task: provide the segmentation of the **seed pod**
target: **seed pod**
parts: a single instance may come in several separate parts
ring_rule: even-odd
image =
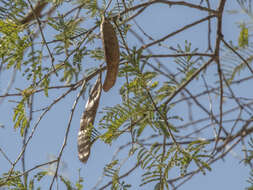
[[[39,0],[33,9],[34,10],[30,10],[26,16],[19,22],[22,24],[26,24],[35,19],[37,17],[40,17],[41,13],[44,8],[44,7],[49,3],[44,0]],[[36,17],[34,16],[36,15]]]
[[[119,62],[120,57],[119,46],[117,36],[112,25],[109,21],[109,20],[103,17],[102,22],[100,28],[101,37],[103,45],[104,53],[105,60],[107,65],[107,71],[105,79],[103,86],[103,90],[106,92],[110,90],[114,85],[115,84],[118,72]]]
[[[99,77],[91,90],[88,100],[85,106],[85,109],[82,115],[80,122],[80,127],[78,135],[78,156],[80,161],[84,163],[88,160],[90,154],[90,150],[91,146],[94,142],[91,137],[93,129],[92,125],[93,126],[96,115],[101,93],[101,75],[100,73]]]

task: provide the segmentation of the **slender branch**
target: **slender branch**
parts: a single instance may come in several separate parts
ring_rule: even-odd
[[[168,104],[177,94],[189,84],[192,80],[196,78],[196,76],[198,76],[200,72],[206,68],[214,59],[215,58],[212,58],[204,64],[197,70],[195,71],[191,77],[179,86],[179,88],[174,91],[168,98],[165,102],[165,104]]]
[[[10,159],[4,151],[0,148],[0,151],[5,159],[12,165],[13,165],[12,161]]]
[[[213,54],[203,53],[185,53],[181,54],[156,54],[146,55],[142,55],[141,58],[170,58],[183,57],[187,57],[200,56],[207,57],[211,57],[215,56]]]
[[[51,58],[51,64],[55,74],[56,74],[57,77],[58,75],[55,68],[53,62],[54,64],[54,58],[52,54],[50,49],[47,44],[46,41],[43,30],[42,31],[41,23],[37,14],[37,13],[38,11],[40,15],[40,11],[44,8],[44,6],[48,3],[45,1],[41,3],[39,1],[38,5],[39,9],[37,10],[34,9],[32,4],[30,0],[28,0],[28,2],[32,11],[32,15],[36,18],[38,25],[41,35],[43,42],[46,46],[48,52]],[[37,12],[35,12],[36,10]]]
[[[152,46],[161,42],[177,34],[181,33],[181,32],[194,26],[201,23],[214,17],[215,17],[215,15],[212,15],[208,16],[204,18],[194,22],[190,24],[186,25],[183,27],[163,37],[155,41],[148,44],[142,46],[140,49],[146,49],[148,47]]]
[[[218,8],[217,25],[216,41],[215,50],[215,60],[217,64],[217,71],[219,76],[220,92],[220,102],[219,106],[220,112],[220,116],[219,127],[217,135],[217,140],[214,146],[213,153],[216,149],[216,148],[221,131],[223,127],[222,128],[223,112],[223,76],[221,68],[220,57],[220,44],[223,37],[222,30],[223,12],[226,1],[227,0],[221,0]]]
[[[64,140],[60,151],[57,159],[57,163],[55,173],[53,177],[52,181],[50,185],[50,190],[52,189],[54,181],[58,174],[59,165],[60,163],[64,148],[66,147],[67,141],[69,134],[69,132],[70,128],[74,113],[76,106],[80,98],[84,91],[86,84],[86,80],[83,80],[83,85],[82,83],[81,89],[78,94],[76,99],[75,100],[73,105],[71,111],[67,127],[65,134]]]
[[[40,116],[37,122],[36,122],[34,127],[32,128],[30,136],[28,137],[26,142],[23,146],[21,151],[17,158],[13,164],[12,168],[10,170],[8,178],[5,180],[8,181],[9,179],[9,178],[11,175],[13,171],[15,166],[21,158],[23,155],[25,151],[28,144],[32,138],[40,122],[45,115],[49,110],[51,110],[52,107],[62,99],[68,94],[74,90],[76,88],[72,87],[74,88],[70,88],[67,92],[64,93],[52,102],[48,107]]]
[[[39,164],[28,170],[27,170],[24,172],[20,174],[13,176],[10,177],[9,180],[14,180],[12,179],[18,178],[25,175],[30,173],[30,172],[34,170],[42,167],[48,165],[52,164],[56,162],[57,162],[57,160],[53,160],[42,164]],[[1,178],[4,179],[8,177],[3,177],[5,178]]]
[[[253,69],[252,69],[247,61],[248,60],[246,60],[233,48],[225,41],[223,37],[221,39],[224,44],[235,54],[239,57],[248,68],[253,75]]]
[[[178,5],[187,7],[192,8],[199,9],[197,10],[205,11],[215,14],[216,12],[216,10],[214,10],[204,7],[190,3],[189,3],[182,1],[175,1],[159,0],[149,0],[151,1],[141,4],[137,5],[128,9],[127,9],[121,13],[120,14],[122,15],[128,13],[126,12],[135,11],[137,9],[144,7],[150,6],[150,5],[158,3],[166,4],[170,6]]]
[[[137,167],[141,164],[140,163],[136,163],[134,167],[133,167],[128,171],[119,177],[118,176],[118,180],[119,180],[129,175],[137,168],[139,168]],[[105,185],[102,187],[98,189],[101,190],[105,189],[112,184],[112,181],[109,182]]]

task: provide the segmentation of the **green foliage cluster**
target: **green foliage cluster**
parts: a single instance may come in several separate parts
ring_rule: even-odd
[[[25,185],[22,179],[22,173],[18,171],[15,172],[7,173],[3,174],[3,176],[0,180],[0,187],[8,187],[8,189],[13,190],[41,190],[44,188],[42,187],[37,187],[38,182],[39,182],[46,176],[50,174],[46,171],[43,171],[39,172],[30,178],[28,185]],[[79,178],[75,184],[76,185],[71,184],[73,183],[64,177],[65,176],[60,175],[59,177],[60,179],[63,183],[66,186],[67,190],[82,190],[83,188],[83,184],[82,186],[83,181],[82,177],[79,176]],[[11,179],[6,181],[8,182],[5,182],[5,179]]]

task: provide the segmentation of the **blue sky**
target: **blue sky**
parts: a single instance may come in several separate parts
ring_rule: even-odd
[[[102,174],[103,166],[110,162],[118,146],[128,142],[128,139],[124,136],[110,146],[106,145],[99,141],[94,144],[89,160],[85,165],[79,162],[77,155],[77,135],[79,128],[80,117],[86,102],[86,99],[81,98],[75,111],[66,148],[65,147],[63,158],[64,163],[61,167],[60,172],[72,181],[77,179],[78,174],[77,170],[81,167],[81,174],[84,178],[84,189],[91,189],[95,185]],[[61,103],[55,105],[49,113],[42,120],[27,149],[26,154],[27,159],[26,168],[31,168],[38,164],[46,162],[58,155],[64,138],[71,108],[79,90],[71,93],[62,100]],[[199,174],[195,176],[188,182],[180,188],[180,190],[199,189],[211,190],[216,189],[226,189],[235,190],[242,189],[248,186],[246,180],[249,175],[248,169],[241,163],[239,159],[230,154],[223,161],[219,161],[212,165],[212,172],[208,172],[205,176]],[[144,11],[136,20],[152,37],[157,38],[175,30],[202,17],[206,16],[204,12],[198,12],[194,9],[178,7],[170,7],[162,5],[156,5]],[[21,150],[22,145],[18,130],[13,129],[12,115],[15,104],[8,100],[17,100],[20,98],[8,97],[0,106],[0,124],[4,125],[3,129],[0,128],[0,148],[4,150],[8,156],[13,162],[17,157]],[[187,31],[168,40],[164,44],[175,47],[178,44],[184,45],[185,40],[192,42],[193,46],[205,51],[206,45],[206,36],[200,32],[205,31],[206,23]],[[246,17],[239,15],[230,15],[225,11],[223,32],[226,40],[236,40],[239,32],[236,22],[239,22]],[[116,86],[109,93],[103,93],[100,101],[99,112],[103,107],[113,105],[120,102],[120,98],[118,94],[119,86],[124,82],[119,79]],[[65,90],[49,90],[49,98],[44,97],[43,93],[36,95],[34,99],[36,108],[42,108],[49,104]],[[126,178],[126,181],[135,185],[132,189],[139,189],[144,190],[153,188],[148,185],[141,187],[136,186],[140,181],[140,170],[136,170],[136,173]],[[19,72],[17,73],[16,80],[11,91],[12,93],[16,92],[15,88],[26,87],[28,84]],[[11,72],[1,73],[0,80],[0,94],[2,94],[11,76]],[[9,163],[0,154],[0,172],[7,172],[10,167]],[[227,1],[225,10],[236,9],[240,8],[235,1]],[[135,45],[141,46],[130,34],[126,42],[131,46]],[[131,158],[123,168],[123,173],[135,163]],[[151,48],[155,54],[167,52],[165,48]],[[233,150],[238,154],[241,155],[240,145]],[[126,149],[119,154],[119,158],[125,158]],[[37,120],[40,112],[34,114],[33,125]],[[174,114],[182,112],[183,106],[179,110],[175,110]],[[100,120],[101,114],[97,114],[96,123]],[[49,182],[52,180],[44,180],[42,187]],[[106,184],[108,180],[105,176],[102,184]],[[171,61],[165,60],[161,60],[165,65]],[[191,85],[191,88],[198,90],[198,86]],[[203,115],[200,113],[196,113],[196,118]],[[86,60],[88,65],[93,60]],[[206,77],[212,78],[207,72]],[[247,87],[241,93],[246,93]],[[174,170],[170,175],[175,176]],[[216,4],[218,0],[210,2]],[[214,42],[215,36],[211,35]],[[19,169],[22,164],[18,164]],[[197,3],[200,1],[192,1]]]

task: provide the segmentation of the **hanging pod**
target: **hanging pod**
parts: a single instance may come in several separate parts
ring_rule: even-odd
[[[110,90],[114,85],[116,81],[117,77],[119,64],[120,56],[119,45],[116,33],[110,21],[103,16],[102,18],[102,22],[100,28],[101,38],[103,46],[104,52],[105,61],[107,65],[107,71],[104,83],[103,84],[103,90],[106,92]]]
[[[31,9],[20,22],[22,24],[27,24],[33,20],[37,19],[36,18],[36,17],[40,17],[41,15],[42,10],[43,10],[48,3],[47,1],[43,0],[39,0],[35,6],[34,6],[32,11]]]
[[[92,88],[87,102],[85,106],[85,109],[82,115],[80,122],[80,127],[78,135],[78,156],[80,161],[84,163],[88,160],[90,153],[90,149],[95,140],[94,134],[94,130],[93,126],[97,111],[101,94],[102,85],[101,84],[101,74],[100,74],[96,82]]]

